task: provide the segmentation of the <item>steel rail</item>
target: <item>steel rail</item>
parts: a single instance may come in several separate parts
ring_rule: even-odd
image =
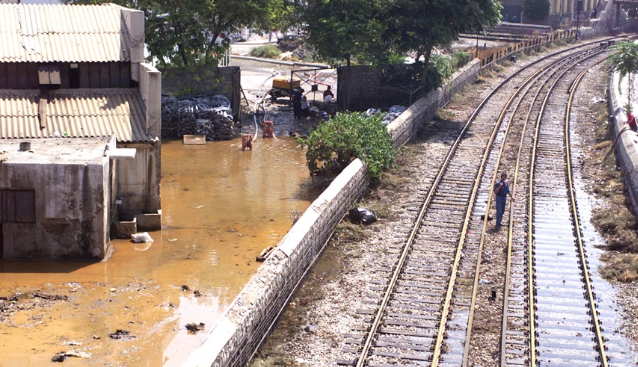
[[[547,93],[544,100],[536,121],[536,128],[533,140],[532,152],[529,172],[528,187],[528,284],[529,320],[530,334],[529,332],[530,366],[536,366],[536,344],[535,321],[535,296],[533,261],[534,252],[533,245],[533,220],[534,208],[533,204],[534,172],[542,117],[544,113],[549,97],[551,93]],[[565,73],[571,70],[571,66],[569,69],[565,70],[552,86],[552,90]],[[595,54],[587,58],[593,57],[599,54]],[[607,363],[603,366],[607,367]]]
[[[603,367],[607,367],[608,363],[604,343],[604,339],[602,335],[595,302],[595,295],[592,288],[581,231],[574,189],[571,160],[571,152],[569,127],[570,121],[570,115],[574,97],[577,89],[580,83],[588,71],[593,67],[606,60],[608,56],[583,70],[578,76],[569,91],[569,97],[564,119],[565,127],[565,142],[567,170],[567,182],[574,226],[574,231],[576,235],[580,259],[580,263],[583,273],[593,324],[594,331],[596,336],[597,347],[600,354],[600,361]]]
[[[517,87],[517,91],[512,95],[503,108],[495,126],[485,151],[476,176],[466,212],[461,233],[456,251],[455,260],[452,268],[450,280],[449,280],[436,340],[432,357],[432,367],[437,367],[441,356],[441,350],[444,337],[447,319],[449,315],[451,301],[454,291],[454,287],[462,250],[465,243],[465,239],[471,218],[475,200],[478,191],[485,166],[489,157],[491,147],[501,124],[506,114],[514,99],[522,92],[520,87],[528,84],[539,75],[545,72],[545,69],[541,69],[527,78]],[[476,291],[477,287],[473,287],[473,300],[475,303]],[[466,366],[466,359],[467,353],[464,353],[464,366]],[[469,345],[469,339],[466,339],[466,351]],[[558,60],[554,65],[561,62],[565,60]],[[471,329],[471,324],[468,322],[468,329]],[[473,316],[470,311],[470,318]],[[480,249],[478,256],[480,259]],[[487,221],[487,212],[485,218]]]
[[[557,55],[568,52],[591,45],[600,41],[595,41],[558,51],[533,61],[523,68],[518,70],[510,75],[486,96],[468,119],[461,131],[448,152],[434,180],[422,205],[417,218],[415,221],[409,237],[405,245],[390,282],[386,288],[383,298],[367,336],[356,365],[356,367],[364,367],[368,354],[387,305],[407,257],[418,232],[419,226],[424,217],[439,184],[449,165],[457,149],[460,142],[478,114],[492,97],[511,80],[519,74],[527,70],[534,65]],[[527,77],[522,83],[515,87],[518,95],[521,85],[525,84],[532,78],[542,71],[538,71],[532,75]],[[440,354],[440,348],[442,340],[439,340],[443,333],[440,329],[437,336],[438,346],[435,350],[435,354]],[[433,359],[433,366],[437,366],[438,358]],[[441,325],[445,326],[446,320],[441,317]],[[457,258],[461,252],[457,251]],[[499,130],[495,127],[494,132]]]
[[[469,362],[469,353],[472,327],[477,295],[480,272],[480,266],[482,259],[482,253],[484,245],[486,231],[489,214],[489,210],[493,197],[493,190],[490,190],[486,205],[486,212],[483,218],[483,222],[476,263],[476,269],[474,277],[468,320],[468,328],[466,332],[466,341],[464,350],[462,366],[467,367]],[[522,97],[520,98],[511,114],[510,121],[504,134],[504,139],[498,154],[490,187],[492,187],[497,177],[502,155],[506,146],[505,142],[509,133],[512,124],[511,123],[523,100],[535,82],[537,82],[549,69],[546,68],[527,85]],[[536,98],[545,84],[546,80],[540,87],[535,96]],[[551,67],[560,64],[563,60],[559,60],[555,64],[548,66]],[[527,125],[527,120],[523,128],[523,136]],[[531,110],[535,101],[529,106]],[[548,78],[555,74],[556,70]]]
[[[533,83],[539,75],[545,73],[546,69],[541,69],[525,79],[516,89],[516,93],[511,96],[503,108],[495,124],[481,161],[474,183],[463,222],[463,226],[458,244],[446,293],[437,334],[432,355],[432,367],[437,367],[441,356],[441,350],[445,336],[445,330],[450,310],[450,305],[454,291],[454,287],[459,265],[461,261],[461,253],[464,246],[468,228],[469,227],[476,198],[481,182],[481,178],[489,157],[491,147],[508,110],[512,103],[521,92],[521,87]],[[469,345],[469,340],[466,340],[466,349]],[[562,60],[555,62],[558,63],[562,62]]]
[[[506,267],[504,287],[502,324],[501,329],[501,344],[500,348],[501,354],[501,359],[500,363],[501,367],[506,367],[506,345],[507,341],[506,337],[507,325],[507,310],[509,295],[509,281],[511,273],[512,250],[513,240],[514,217],[512,205],[511,203],[508,220],[509,224],[508,230],[507,247]],[[519,144],[514,172],[513,189],[513,195],[515,196],[518,180],[518,175],[520,168],[520,163],[525,133],[528,125],[526,121]],[[525,120],[528,121],[531,115],[533,107],[542,89],[539,89],[529,109]],[[534,362],[533,367],[535,364],[535,357]],[[573,64],[570,68],[574,66]]]
[[[527,86],[525,91],[515,107],[511,114],[510,121],[504,134],[503,142],[498,154],[490,187],[493,187],[498,175],[498,170],[506,145],[505,143],[512,124],[511,122],[523,101],[535,82],[537,82],[543,75],[550,71],[549,67],[557,67],[541,84],[535,94],[529,107],[523,128],[519,148],[513,183],[513,196],[515,196],[516,185],[522,144],[532,110],[543,88],[554,75],[566,64],[572,59],[576,59],[578,63],[583,54],[579,54],[571,58],[560,60],[544,69]],[[482,253],[485,241],[487,228],[489,210],[493,197],[493,190],[490,189],[486,206],[486,213],[483,218],[483,222],[476,263],[468,320],[468,327],[466,333],[466,341],[464,350],[462,366],[467,367],[469,362],[469,351],[472,331],[473,319],[476,302],[482,257]],[[509,231],[511,234],[512,228],[512,211],[510,206],[509,222],[510,221]],[[511,257],[511,248],[508,242],[508,258]],[[509,262],[507,262],[508,270],[507,275],[509,271]],[[592,50],[587,50],[582,53],[590,52]]]
[[[366,362],[365,360],[372,345],[373,339],[391,295],[413,243],[419,230],[420,224],[424,217],[431,201],[441,180],[446,172],[459,144],[467,131],[478,114],[489,100],[507,83],[529,67],[558,54],[570,50],[564,50],[547,56],[531,63],[522,69],[518,70],[507,78],[486,96],[469,118],[450,149],[430,188],[421,208],[407,240],[390,282],[387,287],[385,293],[363,347],[356,365],[356,367],[364,367]],[[498,122],[494,129],[486,150],[489,151],[489,147],[498,130]],[[526,83],[537,74],[542,71],[539,71],[527,78],[515,88],[520,91],[520,86]],[[509,104],[515,98],[512,95]],[[502,121],[503,111],[499,120]],[[459,251],[456,256],[460,255]],[[440,322],[445,325],[444,321]]]
[[[385,293],[363,347],[358,361],[356,367],[364,367],[366,362],[366,358],[381,320],[384,311],[390,299],[390,297],[398,279],[419,229],[426,212],[439,184],[447,170],[459,144],[479,112],[490,99],[498,91],[517,74],[524,69],[520,69],[517,73],[513,74],[493,90],[479,105],[475,111],[470,117],[450,149],[430,188],[410,233],[389,284],[386,289]],[[492,132],[491,142],[496,133]],[[494,131],[499,131],[495,126]]]

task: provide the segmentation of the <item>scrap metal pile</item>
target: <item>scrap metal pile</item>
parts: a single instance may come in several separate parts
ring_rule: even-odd
[[[162,137],[182,137],[185,135],[205,135],[207,140],[211,141],[218,140],[230,140],[233,136],[233,120],[232,111],[229,99],[222,95],[203,95],[201,96],[183,98],[169,97],[162,97]]]

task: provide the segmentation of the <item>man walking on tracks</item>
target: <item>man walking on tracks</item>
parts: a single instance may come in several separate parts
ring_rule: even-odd
[[[507,196],[508,194],[513,202],[515,198],[511,195],[507,181],[507,174],[503,173],[500,180],[495,183],[494,188],[494,193],[496,197],[496,228],[500,228],[502,224],[502,218],[505,211]]]

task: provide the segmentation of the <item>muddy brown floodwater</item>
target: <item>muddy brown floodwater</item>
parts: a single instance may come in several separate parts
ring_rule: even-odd
[[[73,351],[88,353],[84,357],[70,357],[63,363],[68,366],[178,366],[202,340],[207,331],[189,335],[185,327],[188,322],[205,323],[206,331],[212,327],[259,266],[254,260],[264,247],[276,245],[291,227],[290,211],[304,211],[315,197],[305,163],[305,154],[292,139],[257,139],[254,152],[242,152],[240,140],[209,143],[204,146],[185,146],[179,141],[164,142],[162,149],[162,184],[163,230],[150,233],[154,240],[151,244],[134,244],[127,240],[113,240],[114,255],[106,262],[0,262],[0,313],[0,367],[48,365],[55,353]],[[113,339],[108,336],[118,329],[129,330],[134,340]]]

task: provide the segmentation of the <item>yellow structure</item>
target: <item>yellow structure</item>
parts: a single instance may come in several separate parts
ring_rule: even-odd
[[[550,10],[550,14],[570,14],[571,16],[572,10],[575,14],[577,0],[550,0],[551,5]],[[589,11],[593,10],[596,5],[598,0],[583,0],[583,11]]]
[[[273,79],[273,83],[272,84],[273,88],[287,89],[292,88],[299,88],[300,86],[300,80],[296,78],[291,81],[285,77],[277,77]]]

